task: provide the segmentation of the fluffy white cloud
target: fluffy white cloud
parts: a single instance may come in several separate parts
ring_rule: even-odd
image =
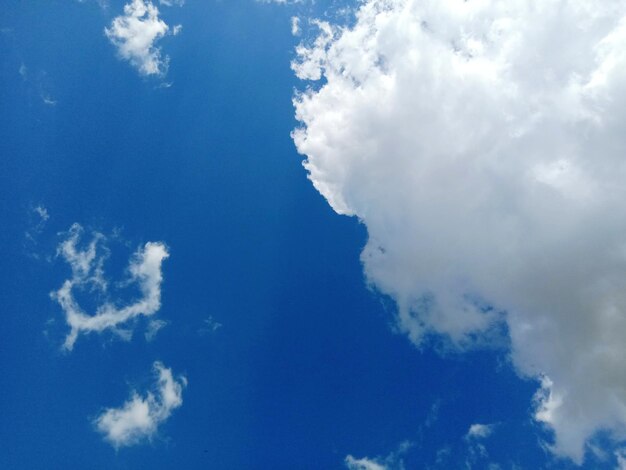
[[[94,423],[97,430],[103,434],[105,439],[116,448],[137,444],[147,439],[151,439],[157,431],[160,424],[169,418],[173,410],[181,406],[183,402],[182,397],[182,390],[187,384],[186,378],[182,377],[174,379],[171,369],[167,368],[160,362],[155,362],[153,368],[158,378],[153,391],[149,391],[145,396],[140,396],[134,391],[129,399],[119,408],[108,408],[95,419]]]
[[[582,462],[586,440],[601,428],[610,431],[615,439],[626,439],[626,378],[622,370],[626,352],[626,134],[626,3],[619,0],[546,0],[538,3],[527,0],[367,0],[359,7],[354,25],[345,28],[320,21],[321,34],[314,42],[300,46],[293,67],[299,78],[323,81],[295,97],[296,116],[302,126],[292,134],[313,184],[338,213],[357,216],[367,226],[369,238],[361,258],[369,282],[398,303],[398,325],[417,346],[434,337],[460,349],[488,344],[499,336],[503,321],[509,329],[512,361],[521,375],[542,378],[536,417],[555,430],[554,452]]]
[[[466,438],[472,438],[477,439],[489,437],[493,431],[493,425],[489,425],[476,423],[471,425],[466,435]]]
[[[130,260],[128,268],[129,278],[125,285],[136,284],[141,292],[141,297],[125,306],[118,306],[113,302],[107,301],[98,307],[93,315],[85,313],[73,295],[76,290],[102,294],[106,294],[108,285],[103,273],[103,264],[108,252],[102,245],[105,236],[96,232],[85,248],[80,247],[80,239],[84,229],[78,224],[74,224],[70,229],[68,237],[58,246],[58,254],[64,258],[72,269],[72,277],[66,280],[58,290],[51,293],[51,297],[59,303],[66,315],[66,321],[71,329],[65,340],[64,349],[71,350],[80,333],[101,332],[109,330],[124,334],[120,327],[125,326],[135,317],[152,315],[160,309],[161,304],[162,262],[170,256],[164,243],[149,242],[142,248],[138,249]]]
[[[129,61],[142,75],[162,75],[166,73],[169,61],[169,56],[162,57],[161,49],[154,44],[169,32],[169,27],[159,16],[159,9],[149,1],[139,0],[133,0],[124,7],[124,14],[113,19],[109,28],[105,28],[105,34],[113,44],[117,47],[119,56],[123,59]],[[180,27],[174,27],[173,35],[180,31]],[[183,5],[179,2],[160,2],[168,5],[173,3]]]

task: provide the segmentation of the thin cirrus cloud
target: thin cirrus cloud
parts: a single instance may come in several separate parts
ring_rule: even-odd
[[[168,324],[165,320],[155,319],[149,322],[144,335],[147,342],[153,341],[156,337],[157,333]]]
[[[152,366],[157,379],[153,390],[148,392],[143,396],[133,392],[128,400],[120,408],[109,408],[103,411],[94,421],[95,427],[113,447],[118,448],[134,445],[153,438],[158,431],[159,426],[170,417],[173,411],[182,405],[182,390],[188,384],[185,377],[174,378],[172,370],[166,367],[160,362],[156,361]]]
[[[472,424],[463,438],[459,443],[448,442],[445,446],[438,449],[435,454],[425,455],[417,442],[405,441],[400,444],[396,450],[385,456],[355,458],[349,454],[344,460],[345,466],[350,470],[402,470],[412,466],[406,463],[406,458],[411,456],[413,461],[419,461],[422,468],[444,469],[453,468],[480,468],[499,469],[505,467],[491,459],[485,441],[494,433],[497,424]],[[420,434],[430,428],[436,418],[437,406],[432,414],[420,428]],[[512,468],[517,468],[514,464]]]
[[[139,0],[133,0],[124,6],[124,14],[114,18],[110,26],[105,29],[105,33],[113,45],[117,47],[118,55],[137,69],[141,75],[153,75],[162,76],[166,74],[169,63],[169,57],[162,55],[161,48],[154,44],[167,34],[177,35],[180,31],[182,26],[178,25],[171,29],[159,16],[159,8],[149,1]],[[169,6],[175,4],[182,6],[182,2],[171,2],[160,2]]]
[[[170,256],[165,244],[158,242],[149,242],[138,249],[130,259],[128,267],[129,278],[124,284],[137,286],[141,294],[139,298],[123,306],[118,306],[116,302],[108,300],[97,307],[94,314],[86,313],[76,299],[75,292],[88,292],[94,296],[98,294],[102,296],[107,294],[109,284],[104,275],[104,263],[109,252],[104,245],[104,235],[97,232],[85,247],[81,247],[81,240],[84,230],[79,224],[74,224],[69,231],[68,236],[58,247],[58,254],[70,265],[72,272],[71,278],[67,279],[58,290],[51,293],[51,297],[57,301],[63,310],[70,330],[63,345],[66,350],[72,350],[79,334],[99,333],[109,330],[125,337],[130,336],[128,328],[131,321],[137,317],[154,315],[161,307],[162,262]]]
[[[360,5],[351,27],[319,22],[320,34],[314,41],[301,44],[292,67],[299,78],[324,81],[296,95],[293,102],[300,125],[292,135],[313,184],[337,213],[356,216],[367,226],[369,238],[361,256],[368,282],[397,302],[397,326],[419,347],[436,340],[460,350],[503,343],[503,331],[508,331],[512,361],[520,376],[537,378],[542,384],[535,401],[534,418],[554,431],[551,451],[581,464],[589,439],[603,429],[616,441],[626,439],[626,379],[622,371],[626,350],[626,174],[624,121],[626,117],[626,3],[615,0],[600,2],[589,0],[503,1],[367,0]]]

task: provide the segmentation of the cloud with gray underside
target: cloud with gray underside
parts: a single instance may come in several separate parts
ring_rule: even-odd
[[[626,3],[615,0],[478,1],[368,0],[361,3],[349,27],[318,20],[319,36],[301,43],[292,66],[297,76],[311,84],[293,98],[298,125],[292,136],[313,184],[337,213],[358,217],[367,227],[369,238],[361,256],[368,282],[397,302],[397,326],[419,347],[435,338],[458,350],[500,344],[502,331],[509,331],[512,362],[521,376],[537,378],[542,384],[534,402],[534,418],[555,430],[551,451],[581,464],[588,440],[603,429],[616,441],[626,439],[626,379],[623,373],[626,326],[626,152]]]

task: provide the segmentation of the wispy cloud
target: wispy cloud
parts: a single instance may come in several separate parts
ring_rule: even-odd
[[[42,205],[37,205],[32,209],[32,213],[35,215],[36,221],[32,230],[37,233],[40,233],[50,217],[48,210]],[[27,236],[32,237],[27,232]]]
[[[149,342],[155,339],[158,332],[167,325],[166,321],[158,319],[154,319],[149,322],[145,334],[145,339]]]
[[[369,458],[371,457],[356,458],[351,455],[349,455],[345,458],[344,463],[349,470],[404,470],[405,466],[404,465],[403,457],[415,444],[409,441],[404,441],[399,445],[395,451],[384,457]]]
[[[102,10],[105,10],[109,8],[109,0],[93,0],[94,1],[95,1]],[[80,3],[86,3],[92,0],[76,0]]]
[[[220,322],[216,321],[213,316],[210,315],[209,317],[203,320],[203,326],[197,332],[202,336],[213,333],[219,329],[223,326]]]
[[[37,205],[30,210],[28,214],[28,227],[24,234],[25,236],[25,243],[24,247],[27,255],[35,259],[39,259],[40,255],[38,252],[39,237],[43,232],[50,217],[48,210],[42,205]]]
[[[164,75],[167,71],[169,60],[169,56],[162,56],[160,47],[155,45],[157,41],[167,34],[177,34],[180,30],[180,25],[174,27],[171,33],[169,27],[159,16],[159,10],[151,1],[133,0],[125,6],[123,15],[114,18],[110,26],[105,29],[105,34],[113,44],[117,47],[119,56],[130,63],[143,75]],[[171,4],[176,2],[162,3]]]
[[[128,267],[129,280],[125,283],[137,285],[142,296],[125,306],[118,306],[116,301],[106,301],[96,308],[95,313],[91,315],[87,314],[78,303],[74,295],[75,290],[107,294],[108,283],[104,275],[103,264],[108,255],[108,250],[103,244],[105,237],[99,233],[94,233],[90,242],[82,249],[80,243],[84,230],[79,224],[74,224],[69,231],[68,236],[59,246],[57,252],[71,267],[72,276],[64,282],[58,290],[51,293],[51,297],[59,303],[65,314],[67,323],[71,329],[64,343],[64,348],[68,350],[72,349],[79,335],[94,332],[98,333],[109,330],[129,336],[129,330],[121,330],[121,326],[127,326],[132,319],[141,316],[151,316],[159,310],[161,305],[162,262],[170,256],[165,244],[158,242],[149,242],[137,250],[131,258]]]
[[[117,448],[138,444],[146,440],[151,440],[158,430],[159,425],[169,418],[173,410],[180,407],[183,403],[182,396],[182,390],[188,384],[185,377],[174,378],[171,369],[165,367],[162,363],[157,361],[152,366],[157,379],[153,389],[142,396],[133,391],[129,399],[119,408],[108,408],[94,420],[95,427],[111,445]]]
[[[19,67],[18,72],[24,82],[29,84],[30,87],[36,92],[43,103],[49,106],[56,106],[57,101],[49,90],[50,86],[50,82],[48,75],[44,70],[33,74],[23,62]]]
[[[300,24],[300,18],[295,16],[291,17],[291,32],[293,36],[297,36],[300,35],[301,31]]]
[[[346,467],[350,470],[389,470],[389,468],[386,464],[370,459],[366,457],[358,459],[350,455],[348,455],[345,460]]]

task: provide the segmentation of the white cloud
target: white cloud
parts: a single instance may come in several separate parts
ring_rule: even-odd
[[[183,402],[182,397],[182,390],[187,384],[186,378],[182,377],[174,379],[171,369],[167,368],[160,362],[155,362],[153,368],[158,378],[154,390],[147,392],[145,396],[141,396],[134,391],[131,396],[120,408],[108,408],[94,420],[95,427],[114,448],[134,445],[146,440],[150,440],[157,432],[160,424],[169,418],[173,410],[181,406]]]
[[[301,31],[300,26],[300,20],[298,17],[294,16],[292,17],[291,18],[291,32],[293,36],[299,36]]]
[[[183,6],[185,2],[185,0],[159,0],[159,2],[161,5],[168,6]]]
[[[489,462],[489,454],[483,441],[493,433],[495,425],[483,424],[476,423],[471,425],[464,438],[467,444],[467,454],[465,458],[465,467],[469,469],[476,467],[494,469],[501,468],[498,464],[493,462]]]
[[[403,457],[415,444],[410,441],[403,441],[397,446],[396,450],[384,457],[371,458],[367,457],[357,459],[349,454],[344,460],[346,467],[350,470],[404,470],[405,467]],[[428,428],[432,423],[433,418],[433,413],[436,414],[437,404],[431,410],[422,428]]]
[[[324,81],[295,97],[296,116],[303,126],[292,134],[313,184],[338,213],[357,216],[368,227],[369,239],[361,257],[369,283],[396,300],[399,326],[417,346],[434,337],[460,349],[487,344],[498,337],[499,323],[505,321],[510,335],[512,360],[521,376],[544,377],[544,392],[538,400],[537,418],[555,430],[554,452],[582,462],[586,441],[599,429],[609,430],[617,440],[626,438],[626,379],[623,373],[626,326],[626,137],[626,3],[616,0],[474,1],[450,0],[367,0],[360,6],[354,26],[343,28],[319,21],[321,33],[314,43],[299,47],[294,69],[299,78]]]
[[[124,7],[124,14],[115,18],[109,28],[105,28],[105,34],[113,44],[117,47],[119,56],[123,59],[129,61],[143,75],[164,75],[167,71],[169,60],[168,56],[162,57],[161,49],[154,44],[169,32],[169,27],[159,16],[159,10],[151,1],[133,0]],[[180,30],[180,26],[175,26],[173,34],[177,34]]]
[[[157,333],[168,324],[165,320],[155,319],[149,322],[145,334],[145,338],[147,342],[153,341],[156,337]]]
[[[474,438],[476,439],[489,437],[493,431],[493,425],[489,425],[476,423],[471,425],[466,435],[466,438]]]
[[[51,293],[51,297],[59,303],[66,316],[66,321],[71,329],[65,340],[64,348],[71,351],[79,334],[110,330],[128,337],[131,332],[120,329],[138,316],[151,316],[159,310],[161,305],[161,284],[163,279],[161,269],[162,261],[169,257],[166,245],[158,242],[147,242],[144,247],[137,250],[130,260],[128,268],[129,276],[128,285],[136,283],[141,293],[141,297],[125,306],[121,307],[114,302],[106,301],[98,307],[93,315],[85,313],[74,296],[75,290],[103,294],[107,293],[108,283],[104,277],[103,264],[109,252],[102,245],[105,236],[96,232],[85,249],[79,246],[83,230],[79,224],[73,224],[67,238],[58,247],[58,255],[62,256],[72,269],[72,277],[66,280],[58,290]]]
[[[46,208],[42,205],[38,205],[33,209],[40,217],[43,222],[47,221],[50,217],[48,212]]]
[[[352,455],[348,455],[345,460],[346,466],[349,470],[388,470],[387,466],[376,461],[368,458],[355,459]]]

